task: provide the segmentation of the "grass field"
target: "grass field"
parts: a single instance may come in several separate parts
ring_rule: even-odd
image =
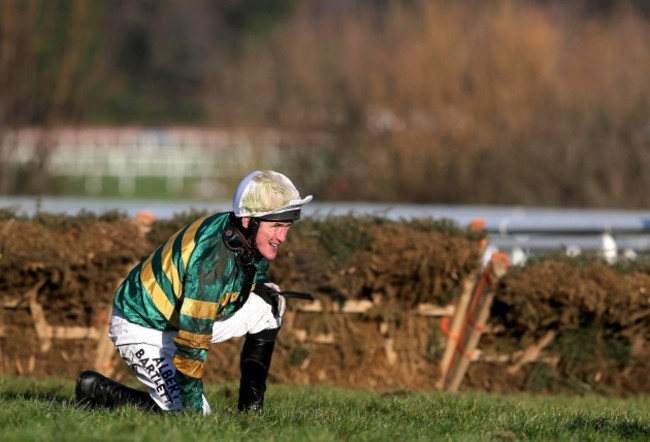
[[[650,397],[639,397],[627,400],[598,397],[561,397],[518,395],[491,395],[483,393],[450,394],[434,392],[425,394],[400,391],[385,393],[353,391],[321,387],[305,388],[272,385],[267,395],[266,410],[263,416],[242,415],[236,411],[236,385],[210,385],[205,390],[214,411],[213,416],[205,417],[190,413],[171,415],[148,414],[129,407],[111,411],[84,411],[73,406],[73,381],[0,378],[0,440],[79,441],[166,441],[233,440],[314,441],[354,440],[393,441],[433,440],[454,441],[501,441],[522,440],[545,441],[650,441]]]

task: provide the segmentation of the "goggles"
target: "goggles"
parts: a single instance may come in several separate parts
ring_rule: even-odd
[[[254,263],[256,254],[254,249],[241,231],[233,227],[227,227],[223,232],[222,236],[224,243],[229,250],[238,253],[237,259],[241,265],[249,265]]]

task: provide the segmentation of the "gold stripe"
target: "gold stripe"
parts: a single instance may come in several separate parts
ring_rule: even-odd
[[[182,261],[184,265],[185,270],[187,270],[189,259],[195,247],[195,243],[194,239],[196,232],[206,218],[212,215],[206,215],[193,223],[186,231],[183,236],[181,252],[182,254]]]
[[[227,306],[226,305],[233,302],[239,297],[240,293],[241,292],[227,292],[221,297],[219,305],[223,306]]]
[[[178,299],[180,299],[182,292],[182,287],[179,273],[173,262],[173,245],[180,232],[179,231],[170,238],[165,245],[162,251],[161,258],[161,263],[162,269],[168,279],[172,284],[174,296]]]
[[[203,335],[205,334],[198,334],[192,333],[184,330],[180,330],[175,340],[176,343],[185,347],[196,349],[209,349],[211,338],[211,334]]]
[[[200,379],[203,377],[205,365],[203,362],[196,360],[188,359],[176,354],[173,361],[174,365],[178,371],[188,376],[196,379]]]
[[[144,287],[148,292],[151,297],[153,302],[156,307],[163,315],[166,319],[171,321],[174,313],[174,307],[171,303],[162,289],[158,284],[153,273],[152,263],[153,253],[144,263],[142,266],[140,279]]]
[[[188,316],[198,319],[215,319],[216,317],[218,307],[218,303],[214,302],[202,301],[189,298],[185,298],[182,306],[181,313]]]

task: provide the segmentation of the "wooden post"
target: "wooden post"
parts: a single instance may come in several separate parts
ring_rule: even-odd
[[[441,323],[441,329],[447,336],[446,346],[440,364],[440,376],[436,384],[436,388],[443,389],[451,367],[458,349],[459,341],[466,325],[467,312],[474,288],[477,283],[477,273],[473,272],[463,282],[463,290],[454,311],[451,327],[451,329],[447,328],[448,319],[444,317]],[[485,229],[485,220],[479,218],[471,220],[469,228],[474,231],[480,231]],[[481,255],[487,246],[487,239],[482,239],[479,244]]]
[[[40,342],[40,348],[41,352],[47,352],[51,346],[51,328],[46,320],[42,306],[37,301],[38,290],[43,286],[46,281],[45,279],[41,279],[35,286],[23,295],[29,302],[29,307],[34,324],[37,336]]]
[[[511,375],[517,373],[521,368],[525,364],[536,361],[538,360],[544,348],[546,348],[553,340],[556,334],[555,330],[549,330],[539,341],[526,349],[522,354],[521,358],[514,364],[508,367],[506,371]]]
[[[500,253],[494,253],[475,288],[467,315],[467,325],[458,341],[457,356],[451,369],[448,374],[446,389],[450,391],[457,391],[466,373],[471,361],[472,354],[476,349],[484,328],[487,323],[495,293],[495,283],[506,274],[509,262],[507,255]]]
[[[114,347],[112,342],[108,336],[109,323],[111,315],[111,308],[107,307],[101,309],[98,316],[97,333],[97,350],[94,364],[95,370],[109,377],[113,374],[115,367],[113,361],[112,362],[115,352]]]
[[[447,390],[452,391],[457,391],[469,367],[473,353],[476,348],[482,332],[479,329],[472,327],[464,341],[465,346],[459,346],[459,350],[463,351],[461,355],[460,351],[454,371],[451,374],[447,386]],[[477,326],[482,327],[484,326],[489,316],[489,310],[492,304],[494,292],[490,291],[484,295],[482,304],[479,309],[478,317],[476,318]]]
[[[449,330],[446,326],[447,322],[446,318],[442,318],[441,327],[443,333],[447,334],[447,339],[444,353],[441,359],[440,366],[440,376],[436,384],[436,388],[443,389],[447,375],[456,351],[458,338],[460,337],[462,327],[465,322],[468,306],[470,301],[473,288],[475,284],[476,274],[472,273],[463,281],[463,290],[454,311],[451,327]]]

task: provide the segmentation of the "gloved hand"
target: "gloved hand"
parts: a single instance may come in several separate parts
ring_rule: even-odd
[[[261,285],[256,286],[255,293],[267,302],[271,306],[274,317],[278,318],[283,316],[286,310],[286,298],[280,294],[281,290],[278,285],[270,282],[268,282]]]

